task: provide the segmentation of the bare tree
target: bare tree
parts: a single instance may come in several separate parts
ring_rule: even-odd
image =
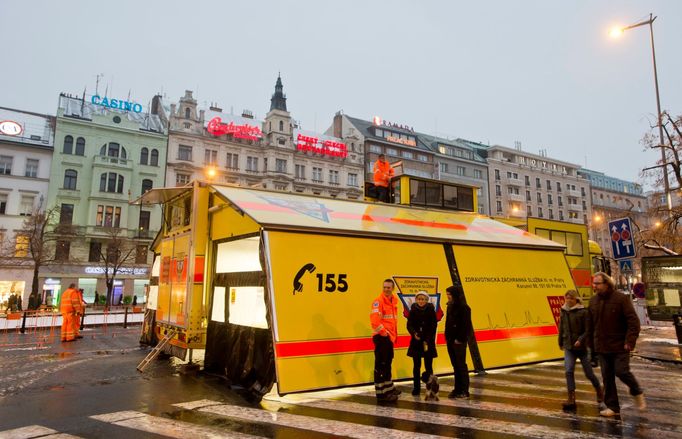
[[[73,241],[78,235],[78,229],[68,224],[59,224],[59,208],[53,207],[43,211],[42,206],[38,205],[26,216],[21,228],[15,232],[15,240],[11,241],[8,236],[2,244],[1,258],[6,266],[32,267],[33,271],[31,290],[31,295],[40,293],[39,275],[42,267],[60,262],[61,253],[57,251],[61,243]]]
[[[104,272],[107,291],[106,302],[107,306],[112,306],[114,286],[114,281],[124,265],[134,262],[136,255],[136,247],[135,242],[127,238],[125,229],[114,227],[109,227],[104,229],[106,237],[106,247],[102,246],[99,253],[99,258],[103,268]]]

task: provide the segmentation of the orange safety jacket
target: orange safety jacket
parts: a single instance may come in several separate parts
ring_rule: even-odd
[[[60,312],[63,314],[74,314],[80,312],[81,306],[80,296],[78,290],[72,288],[68,288],[68,289],[64,291],[60,300]]]
[[[373,330],[373,335],[378,334],[382,336],[388,336],[394,344],[397,339],[397,325],[398,299],[393,293],[389,299],[382,293],[373,301],[370,316],[371,325]]]
[[[374,186],[389,187],[390,178],[394,176],[395,172],[391,165],[386,161],[382,163],[379,159],[374,163],[373,172]]]

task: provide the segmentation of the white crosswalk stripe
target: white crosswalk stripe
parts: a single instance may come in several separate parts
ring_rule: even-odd
[[[186,422],[173,420],[156,416],[151,416],[140,412],[132,411],[122,411],[108,414],[91,416],[91,418],[104,422],[119,426],[178,439],[190,437],[194,439],[218,439],[222,438],[243,439],[251,439],[260,437],[237,432],[227,432],[222,429],[193,424]]]
[[[337,421],[279,412],[272,412],[258,409],[228,405],[209,400],[202,400],[188,403],[174,404],[174,406],[246,421],[263,423],[296,428],[300,429],[360,439],[375,439],[379,437],[389,437],[397,439],[422,438],[436,438],[441,436],[424,434],[413,432],[405,432],[398,430],[379,427],[374,427],[342,421]]]
[[[77,439],[80,437],[62,433],[49,428],[37,425],[31,425],[10,430],[0,431],[0,439],[30,439],[35,438],[58,439]]]

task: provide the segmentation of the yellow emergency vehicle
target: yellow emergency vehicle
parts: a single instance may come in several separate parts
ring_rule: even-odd
[[[205,347],[204,368],[246,388],[257,398],[268,392],[276,382],[279,394],[362,384],[372,382],[373,352],[369,315],[372,301],[380,292],[384,278],[393,278],[405,312],[419,290],[427,291],[437,309],[446,310],[444,289],[460,282],[471,307],[477,349],[468,364],[494,368],[559,358],[556,321],[565,291],[575,288],[564,254],[565,246],[472,212],[408,207],[400,205],[359,202],[196,182],[184,188],[154,189],[140,198],[140,204],[163,203],[164,225],[154,245],[160,262],[158,287],[149,296],[156,313],[156,323],[150,326],[159,339],[172,333],[173,355],[184,356],[185,351]],[[394,363],[395,379],[412,377],[412,361],[405,355],[409,341],[405,316],[400,316]],[[452,373],[441,330],[436,341],[441,353],[433,364],[437,374]]]

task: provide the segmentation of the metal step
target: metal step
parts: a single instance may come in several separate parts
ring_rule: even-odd
[[[137,366],[137,370],[142,373],[146,367],[156,358],[170,341],[176,334],[177,330],[171,328],[166,334],[159,342]]]

